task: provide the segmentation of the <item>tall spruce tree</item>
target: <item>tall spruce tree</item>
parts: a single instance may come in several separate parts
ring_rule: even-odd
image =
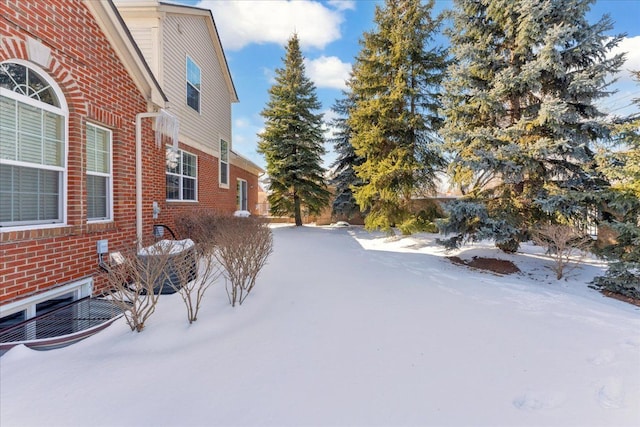
[[[352,131],[351,143],[357,155],[364,159],[362,163],[353,167],[363,184],[355,188],[355,199],[362,210],[367,212],[365,223],[367,228],[388,230],[410,218],[409,202],[417,189],[435,188],[437,171],[443,166],[437,133],[442,121],[437,112],[439,106],[438,91],[445,67],[446,55],[444,48],[430,46],[441,22],[440,18],[432,19],[433,0],[424,4],[419,0],[385,0],[384,6],[376,6],[374,21],[376,25],[375,31],[364,33],[360,51],[355,61],[352,77],[348,83],[356,103],[349,111],[348,125]]]
[[[266,170],[270,179],[268,199],[272,215],[289,215],[294,217],[297,226],[302,225],[303,208],[310,214],[319,214],[321,210],[329,204],[330,194],[324,181],[324,170],[321,165],[324,152],[322,125],[322,115],[313,113],[322,106],[317,98],[315,85],[306,75],[297,33],[288,40],[283,68],[276,69],[275,83],[269,90],[270,99],[261,114],[265,119],[265,129],[259,136],[258,151],[264,155],[266,160]]]
[[[593,0],[454,0],[453,28],[449,31],[452,59],[445,85],[444,111],[446,124],[442,132],[448,148],[455,155],[450,167],[454,181],[462,187],[467,197],[450,205],[448,223],[444,223],[444,232],[455,234],[447,243],[455,245],[468,239],[493,239],[500,248],[508,252],[517,250],[520,242],[527,239],[530,228],[540,221],[570,221],[585,217],[589,205],[595,203],[594,194],[605,183],[596,172],[593,147],[595,141],[607,136],[608,128],[595,104],[597,100],[608,95],[606,76],[621,66],[623,59],[621,55],[610,57],[609,52],[621,41],[621,36],[611,38],[604,33],[613,27],[607,15],[593,25],[585,19]]]
[[[598,287],[635,298],[640,298],[640,226],[639,222],[640,214],[640,113],[637,111],[628,117],[618,120],[615,126],[613,135],[614,149],[604,151],[602,158],[602,169],[612,183],[610,190],[607,195],[607,204],[610,209],[608,218],[603,218],[603,222],[610,226],[617,234],[614,243],[604,248],[602,252],[606,259],[612,260],[605,275],[594,280],[594,284]],[[633,73],[640,84],[640,70]],[[634,104],[640,109],[640,98],[634,100]]]
[[[361,185],[362,181],[355,173],[354,167],[362,164],[363,158],[357,155],[351,143],[351,139],[352,131],[348,123],[349,110],[354,107],[354,99],[350,92],[343,92],[344,97],[336,101],[331,110],[339,116],[332,120],[331,124],[335,130],[333,137],[328,141],[333,143],[334,150],[337,155],[335,161],[330,165],[334,172],[330,182],[335,188],[334,200],[332,206],[332,213],[337,216],[350,219],[361,211],[353,194],[353,189]]]

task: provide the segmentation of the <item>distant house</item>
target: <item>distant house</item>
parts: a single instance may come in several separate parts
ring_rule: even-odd
[[[240,209],[256,212],[259,167],[232,150],[231,105],[237,97],[210,11],[195,8],[167,5],[151,1],[139,2],[150,9],[141,11],[121,5],[122,16],[112,1],[76,0],[51,0],[30,3],[19,0],[0,2],[0,328],[40,314],[69,301],[102,292],[107,284],[97,273],[100,259],[109,261],[110,255],[151,237],[155,223],[172,225],[176,216],[192,208],[205,207],[227,213]],[[123,16],[133,25],[128,29]]]
[[[212,15],[209,10],[194,7],[163,3],[156,0],[114,0],[118,9],[151,69],[169,99],[169,111],[180,119],[179,156],[174,168],[167,167],[166,186],[166,197],[161,206],[160,219],[166,218],[163,211],[173,217],[196,206],[209,208],[228,213],[238,210],[246,210],[256,214],[258,202],[258,177],[262,169],[233,150],[231,112],[231,107],[238,99]]]

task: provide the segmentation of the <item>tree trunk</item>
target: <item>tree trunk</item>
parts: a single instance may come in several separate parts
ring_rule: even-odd
[[[301,212],[300,199],[298,195],[294,193],[294,210],[295,222],[296,226],[302,226],[302,219]]]

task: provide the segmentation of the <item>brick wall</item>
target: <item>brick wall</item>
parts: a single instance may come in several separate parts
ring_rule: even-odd
[[[39,66],[56,81],[63,93],[69,106],[67,212],[67,223],[62,227],[0,233],[0,303],[5,303],[85,277],[94,275],[97,271],[96,241],[108,238],[110,251],[133,244],[135,237],[135,114],[147,111],[147,103],[89,12],[80,1],[64,0],[31,1],[17,0],[5,0],[0,5],[0,61],[16,59],[29,60],[27,37],[38,40],[52,51],[48,64]],[[112,223],[87,224],[85,202],[85,129],[88,121],[113,130],[114,216]],[[148,119],[144,125],[143,149],[144,213],[145,234],[151,234],[151,200],[164,200],[164,150],[156,150],[150,123]],[[98,291],[105,284],[98,276],[95,283]]]
[[[198,203],[190,202],[166,202],[163,196],[160,204],[162,211],[158,221],[173,227],[173,218],[195,208],[211,209],[221,214],[230,214],[237,210],[237,189],[236,184],[238,179],[246,179],[248,186],[248,209],[254,216],[258,214],[256,208],[258,201],[258,177],[245,170],[230,164],[229,188],[223,188],[219,186],[219,165],[218,158],[187,145],[180,143],[179,148],[196,155],[198,159]]]
[[[98,240],[108,239],[110,252],[133,247],[136,238],[135,161],[135,125],[136,115],[147,111],[147,103],[90,13],[79,0],[50,0],[42,1],[4,0],[0,5],[0,61],[16,59],[30,60],[27,45],[27,38],[37,39],[51,50],[51,58],[47,65],[39,65],[59,86],[69,106],[67,212],[67,223],[63,226],[0,233],[0,303],[6,303],[89,276],[94,276],[94,294],[102,291],[107,283],[99,273],[96,246]],[[198,155],[198,203],[180,202],[166,202],[164,148],[156,148],[150,119],[143,119],[143,237],[151,240],[153,223],[163,223],[173,227],[173,217],[187,210],[204,207],[224,213],[236,211],[236,179],[241,178],[248,182],[249,192],[248,208],[254,213],[257,202],[258,181],[256,176],[231,164],[228,190],[218,186],[218,158],[185,145],[180,148]],[[86,224],[85,130],[88,122],[111,129],[113,138],[114,217],[112,222]],[[157,220],[152,219],[153,200],[159,203],[161,212]]]

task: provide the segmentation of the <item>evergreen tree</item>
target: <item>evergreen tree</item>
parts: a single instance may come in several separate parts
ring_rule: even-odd
[[[355,100],[347,122],[352,131],[351,143],[357,155],[364,159],[362,164],[354,166],[357,175],[362,181],[362,185],[355,188],[355,198],[361,209],[367,212],[365,222],[366,228],[387,230],[410,218],[409,202],[417,189],[435,188],[436,173],[443,165],[437,133],[442,121],[437,112],[440,105],[437,93],[445,66],[446,52],[440,47],[429,47],[442,19],[432,19],[430,13],[434,4],[433,0],[423,5],[420,0],[385,0],[384,7],[376,6],[375,17],[376,30],[363,34],[360,51],[355,62],[351,79],[348,83]]]
[[[353,108],[354,102],[353,97],[350,93],[344,92],[344,98],[337,100],[332,109],[339,116],[333,120],[331,124],[336,130],[335,135],[328,141],[333,143],[334,149],[337,155],[336,160],[330,165],[333,170],[333,175],[331,182],[335,187],[335,195],[332,207],[332,211],[334,215],[342,216],[349,219],[361,211],[353,195],[353,188],[360,186],[362,182],[357,176],[355,172],[354,167],[362,164],[363,158],[357,155],[351,143],[351,137],[352,131],[348,124],[347,120],[349,113],[349,109]]]
[[[268,198],[272,215],[289,215],[294,217],[297,226],[302,225],[302,214],[303,208],[310,214],[318,214],[329,202],[330,194],[324,181],[324,170],[321,165],[324,152],[322,125],[322,115],[313,112],[321,107],[314,84],[306,75],[298,37],[296,33],[289,39],[284,59],[284,67],[276,70],[276,82],[269,90],[270,100],[261,114],[265,119],[265,129],[259,136],[258,151],[264,155],[267,163],[266,169],[270,179],[270,185]]]
[[[621,36],[610,38],[604,33],[613,27],[607,15],[593,25],[585,19],[593,0],[455,0],[453,27],[449,32],[453,58],[445,85],[443,137],[454,158],[450,165],[453,180],[466,192],[466,197],[449,206],[449,222],[444,224],[445,233],[456,233],[449,243],[456,245],[468,239],[493,239],[500,248],[508,252],[517,250],[519,243],[527,239],[530,228],[540,221],[572,222],[584,217],[589,206],[596,202],[594,192],[607,183],[596,172],[593,147],[596,140],[607,136],[608,128],[594,102],[607,95],[607,74],[618,70],[623,61],[622,54],[607,59],[609,52],[621,41]]]
[[[612,183],[608,199],[608,205],[613,211],[608,223],[617,234],[615,243],[603,249],[603,255],[612,261],[605,275],[594,280],[596,286],[632,297],[640,298],[640,137],[640,113],[636,112],[625,119],[619,120],[614,129],[614,141],[617,145],[614,150],[605,150],[603,158],[602,169]],[[635,72],[636,80],[640,83],[640,71]],[[640,107],[640,98],[634,100],[634,104]]]

